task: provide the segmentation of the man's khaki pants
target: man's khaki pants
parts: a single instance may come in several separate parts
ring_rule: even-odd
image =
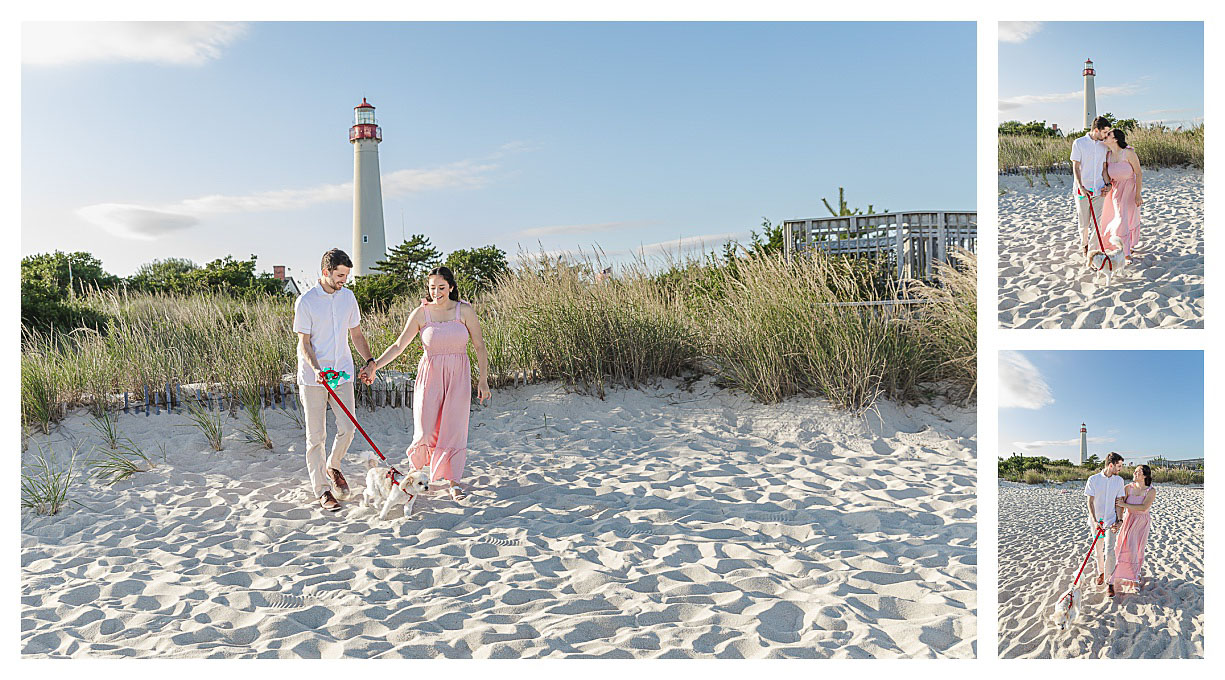
[[[1094,223],[1089,211],[1090,200],[1083,200],[1076,192],[1075,186],[1073,186],[1073,197],[1075,201],[1078,218],[1079,232],[1081,239],[1080,245],[1088,244],[1088,250],[1092,251],[1100,248],[1098,241],[1098,236],[1094,234]],[[1102,211],[1105,203],[1105,196],[1100,191],[1091,198],[1093,210],[1098,222],[1099,231],[1104,226],[1100,223]],[[1106,236],[1102,235],[1103,241]]]
[[[335,493],[330,478],[326,473],[326,468],[339,468],[356,432],[354,424],[334,402],[326,387],[322,385],[301,385],[300,390],[304,407],[307,438],[307,469],[315,498],[327,491]],[[331,454],[325,461],[326,427],[326,410],[331,405],[337,428],[337,433],[333,443]],[[352,380],[333,389],[351,413],[354,409],[354,386]]]
[[[1112,584],[1116,563],[1115,540],[1118,534],[1110,529],[1110,525],[1105,525],[1106,533],[1099,538],[1093,550],[1099,573],[1104,575],[1106,584]],[[1090,541],[1096,535],[1098,527],[1090,518]]]

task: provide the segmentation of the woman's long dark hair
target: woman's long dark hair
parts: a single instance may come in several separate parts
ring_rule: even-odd
[[[1126,139],[1126,135],[1124,131],[1116,128],[1111,131],[1111,133],[1114,137],[1118,146],[1122,149],[1128,148]]]
[[[1139,468],[1142,472],[1144,476],[1146,488],[1151,487],[1151,483],[1152,477],[1151,468],[1147,465],[1140,465]]]
[[[449,299],[458,302],[459,298],[458,288],[452,271],[447,266],[440,266],[430,271],[427,277],[427,281],[429,276],[440,276],[444,278],[451,288]]]

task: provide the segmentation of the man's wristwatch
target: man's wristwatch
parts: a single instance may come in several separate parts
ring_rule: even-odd
[[[366,366],[376,362],[376,359],[372,357],[373,358],[368,359],[365,365]]]

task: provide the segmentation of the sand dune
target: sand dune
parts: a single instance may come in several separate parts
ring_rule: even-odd
[[[1086,268],[1080,249],[1071,190],[1070,175],[1047,175],[1051,186],[1044,186],[1040,177],[1031,188],[1023,176],[1000,177],[999,216],[999,325],[1006,328],[1204,328],[1204,187],[1202,171],[1187,169],[1144,169],[1141,239],[1132,263],[1109,284]]]
[[[81,504],[55,517],[22,516],[21,650],[29,656],[239,657],[972,657],[976,638],[975,420],[973,411],[949,407],[902,409],[886,404],[864,418],[843,414],[814,398],[765,407],[702,379],[688,392],[672,381],[655,390],[613,390],[605,401],[544,385],[498,391],[492,404],[473,412],[468,499],[461,506],[440,493],[421,500],[406,521],[397,507],[385,523],[354,502],[332,516],[307,501],[301,430],[273,413],[273,452],[227,437],[226,451],[212,452],[183,416],[121,416],[120,430],[157,458],[158,467],[110,487],[85,481],[72,494]],[[401,456],[411,437],[410,410],[383,409],[358,416],[379,445]],[[40,443],[65,453],[73,442],[100,443],[85,415],[77,414],[50,436],[34,438],[27,459]],[[359,498],[363,480],[354,452],[366,448],[359,436],[344,467]],[[168,444],[167,461],[158,458],[157,442]]]
[[[1055,601],[1069,588],[1090,545],[1085,530],[1083,484],[1070,484],[1057,487],[1034,487],[1002,482],[999,491],[999,655],[1005,658],[1200,658],[1204,657],[1204,489],[1159,484],[1157,498],[1152,507],[1152,525],[1144,567],[1147,582],[1139,592],[1129,587],[1113,599],[1094,582],[1098,571],[1092,559],[1082,577],[1084,598],[1078,622],[1062,632],[1049,621]]]

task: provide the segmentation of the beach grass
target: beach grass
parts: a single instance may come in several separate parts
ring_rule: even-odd
[[[1148,127],[1137,128],[1127,132],[1127,143],[1134,147],[1143,168],[1183,167],[1187,166],[1204,170],[1204,124],[1189,129],[1178,131]],[[1043,137],[1023,135],[998,135],[998,169],[1005,172],[1025,169],[1029,175],[1037,175],[1067,166],[1074,137]]]
[[[871,268],[847,259],[817,254],[788,263],[780,254],[738,258],[733,265],[695,258],[677,263],[664,275],[640,261],[623,266],[618,276],[596,280],[601,262],[538,256],[499,279],[495,288],[474,301],[488,350],[491,386],[497,387],[521,380],[559,380],[570,388],[603,396],[610,385],[637,388],[657,380],[712,369],[725,384],[741,388],[763,403],[774,403],[794,395],[822,395],[841,408],[863,410],[880,397],[915,402],[930,398],[929,384],[943,383],[962,401],[974,397],[976,308],[974,255],[961,253],[956,267],[943,268],[941,284],[915,284],[902,291],[874,280]],[[215,385],[250,404],[278,387],[296,371],[296,340],[292,330],[292,301],[283,298],[235,299],[212,293],[185,295],[94,291],[79,298],[79,303],[103,312],[107,326],[59,335],[22,330],[22,422],[45,431],[64,409],[83,405],[104,409],[125,391],[142,398],[145,385],[157,390],[174,383]],[[402,299],[384,311],[365,314],[361,326],[376,354],[395,341],[418,299]],[[221,450],[221,421],[187,398],[188,419],[205,434],[214,449]],[[843,303],[881,302],[901,293],[929,301],[917,311],[887,306],[847,306]],[[419,338],[387,369],[413,374],[422,351]],[[257,421],[248,418],[252,436],[266,446]]]
[[[1100,471],[1099,467],[1090,468],[1062,465],[1048,466],[1014,471],[1001,475],[1001,479],[1029,484],[1060,483],[1085,480]],[[1173,467],[1152,467],[1152,484],[1200,485],[1204,484],[1204,471]],[[1120,474],[1127,480],[1131,480],[1135,467],[1125,466]]]
[[[131,440],[124,438],[115,449],[103,448],[101,457],[89,462],[89,467],[93,469],[95,477],[112,485],[137,473],[151,470],[154,462]]]
[[[188,401],[186,406],[189,423],[181,426],[197,428],[204,435],[210,446],[215,451],[220,451],[224,449],[222,411],[219,407],[215,413],[196,401]]]
[[[20,475],[20,504],[23,509],[30,509],[37,514],[50,515],[58,514],[69,502],[69,493],[73,483],[73,472],[76,455],[76,450],[67,465],[57,465],[53,450],[49,452],[40,447],[39,453],[30,465],[24,467]]]

